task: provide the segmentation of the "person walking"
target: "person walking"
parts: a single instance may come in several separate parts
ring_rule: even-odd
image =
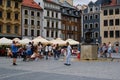
[[[111,42],[109,42],[108,45],[108,50],[109,58],[111,58],[112,48]]]
[[[70,59],[72,51],[72,49],[69,43],[70,42],[65,43],[67,44],[67,49],[66,62],[63,64],[68,66],[72,65],[70,63]]]
[[[11,49],[13,57],[13,65],[17,65],[16,62],[18,49],[18,45],[14,40],[11,46]]]

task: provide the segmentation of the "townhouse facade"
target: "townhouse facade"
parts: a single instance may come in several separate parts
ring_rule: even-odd
[[[0,39],[2,37],[11,38],[11,39],[16,37],[21,38],[21,6],[22,0],[0,0]]]
[[[100,17],[101,19],[100,14],[101,8],[102,0],[97,0],[95,3],[91,1],[90,3],[89,1],[88,7],[82,11],[82,22],[81,20],[82,26],[82,37],[81,42],[82,40],[83,44],[88,37],[88,32],[90,32],[91,33],[89,37],[91,38],[91,43],[96,43],[97,44],[101,43],[101,37],[100,32],[101,34],[100,27],[101,27],[100,22]]]
[[[36,1],[43,9],[43,19],[42,17],[43,20],[42,21],[43,25],[42,32],[41,36],[49,40],[51,40],[59,37],[60,39],[61,37],[61,15],[59,1],[57,0],[42,0],[38,1],[36,0]]]
[[[104,32],[102,33],[101,33],[102,39],[102,43],[106,43],[111,42],[113,45],[120,42],[120,0],[112,0],[111,3],[110,3],[107,5],[103,5],[101,9],[102,9],[101,16],[101,25],[102,23],[101,28],[101,32]]]
[[[33,1],[35,0],[23,0],[22,5],[22,38],[27,38],[32,39],[36,37],[41,35],[42,33],[41,34],[42,30],[42,23],[43,9],[35,2]]]
[[[71,5],[67,2],[66,1],[62,3],[61,4],[61,16],[62,14],[61,18],[62,16],[61,20],[62,22],[61,23],[62,27],[61,25],[62,29],[61,27],[62,34],[62,38],[65,40],[70,38],[75,40],[80,41],[81,37],[81,25],[80,21],[81,19],[80,15],[80,11],[75,8],[75,7]]]

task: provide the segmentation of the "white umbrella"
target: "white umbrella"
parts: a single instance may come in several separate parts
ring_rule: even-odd
[[[65,41],[60,38],[57,38],[54,40],[49,41],[53,44],[59,44],[61,46],[66,45],[66,41]]]
[[[21,44],[29,44],[27,43],[31,42],[31,40],[27,38],[23,39],[19,41],[17,41]]]
[[[19,43],[20,39],[18,38],[14,38],[13,41],[18,41]]]
[[[4,37],[0,39],[0,45],[8,45],[12,44],[12,40],[8,39]]]
[[[65,41],[70,43],[70,45],[75,45],[79,44],[79,42],[75,40],[71,39],[68,39]]]
[[[40,42],[43,44],[49,44],[49,41],[45,39],[40,36],[32,40],[36,45],[39,41]]]

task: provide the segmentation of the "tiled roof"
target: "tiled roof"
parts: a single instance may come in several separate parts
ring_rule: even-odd
[[[57,0],[44,0],[46,1],[54,4],[58,4],[59,6],[59,1]]]
[[[22,5],[25,6],[34,8],[39,9],[43,9],[39,6],[41,5],[39,5],[33,0],[23,0]]]

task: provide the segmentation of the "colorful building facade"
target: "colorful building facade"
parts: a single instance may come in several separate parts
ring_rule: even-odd
[[[36,37],[41,35],[42,29],[42,23],[43,9],[35,2],[33,1],[35,0],[23,0],[22,5],[22,38],[27,38],[32,39]]]
[[[120,5],[119,0],[112,0],[111,3],[110,3],[107,5],[103,5],[101,9],[102,9],[101,12],[101,31],[102,33],[101,32],[102,39],[102,43],[106,43],[111,42],[113,44],[117,42],[120,42]]]
[[[80,15],[80,11],[75,8],[75,7],[70,5],[69,3],[65,1],[64,3],[61,3],[61,13],[62,17],[61,15],[62,19],[61,17],[62,24],[61,22],[62,27],[61,25],[62,34],[62,38],[65,40],[70,38],[75,40],[80,41],[81,37],[81,22],[80,24],[81,19]]]
[[[101,19],[100,14],[101,8],[102,0],[97,0],[95,3],[91,1],[88,5],[88,7],[87,8],[83,10],[82,15],[82,40],[80,40],[84,43],[87,38],[89,34],[86,33],[90,32],[91,34],[90,33],[91,43],[98,43],[96,44],[101,43],[101,37],[100,32],[101,34],[100,29],[101,26],[100,21],[100,17]]]
[[[21,38],[21,6],[22,0],[0,0],[0,37],[4,37],[11,38],[11,39],[16,37]]]

